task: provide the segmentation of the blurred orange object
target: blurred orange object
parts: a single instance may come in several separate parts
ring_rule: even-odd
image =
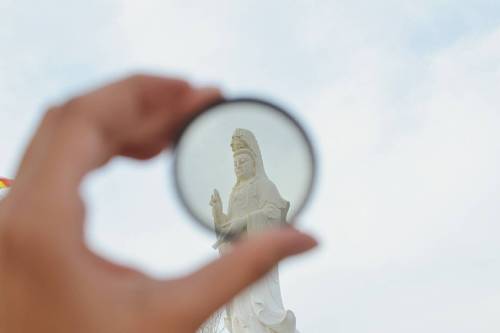
[[[0,189],[2,189],[10,187],[12,183],[12,180],[6,178],[0,177]]]

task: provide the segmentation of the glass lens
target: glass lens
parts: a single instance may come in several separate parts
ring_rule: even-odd
[[[183,203],[194,218],[205,226],[220,233],[233,234],[249,228],[259,228],[274,224],[290,223],[306,203],[312,188],[315,168],[313,151],[310,142],[301,126],[286,112],[274,105],[263,101],[252,99],[236,99],[222,102],[212,106],[192,120],[185,129],[176,146],[175,174],[179,194]]]

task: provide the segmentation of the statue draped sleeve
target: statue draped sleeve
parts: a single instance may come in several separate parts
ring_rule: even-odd
[[[278,268],[273,268],[270,272],[255,284],[251,289],[250,294],[253,310],[259,321],[267,327],[272,328],[275,333],[295,333],[295,317],[293,313],[285,309],[282,300],[279,283]],[[257,197],[259,201],[259,209],[253,213],[249,214],[247,224],[247,232],[250,234],[255,234],[263,231],[271,227],[278,226],[286,221],[286,214],[289,207],[289,203],[281,197],[275,185],[266,178],[256,183],[255,189]]]
[[[229,231],[238,232],[245,229],[248,234],[256,234],[270,227],[277,226],[286,222],[286,217],[289,207],[289,202],[285,200],[280,196],[279,192],[274,184],[266,178],[255,180],[250,186],[249,184],[249,196],[253,197],[253,201],[257,201],[257,207],[252,211],[243,217],[232,220],[232,223],[221,227],[222,231]],[[229,200],[228,216],[233,218],[233,213],[232,200]],[[224,236],[214,246],[216,249],[224,240]]]
[[[257,197],[259,209],[249,214],[247,224],[247,233],[252,234],[258,233],[270,227],[278,226],[286,221],[286,215],[289,207],[289,203],[281,197],[277,188],[272,182],[265,178],[264,179],[258,180],[253,188],[254,193],[250,194]]]

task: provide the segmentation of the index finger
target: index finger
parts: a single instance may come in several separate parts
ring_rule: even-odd
[[[82,177],[90,171],[104,164],[114,156],[121,155],[143,159],[153,157],[171,143],[172,139],[185,121],[204,106],[220,99],[222,94],[216,89],[194,89],[186,81],[153,76],[138,75],[113,83],[73,99],[62,105],[53,108],[47,113],[28,148],[18,172],[17,187],[26,186],[32,187],[41,180],[52,187],[70,186],[76,189]]]
[[[188,312],[193,323],[198,325],[202,322],[211,314],[229,301],[246,287],[260,278],[284,258],[304,252],[311,249],[317,245],[317,241],[313,238],[292,228],[281,228],[263,233],[240,241],[231,252],[204,267],[198,271],[180,280],[175,284],[168,282],[160,282],[153,292],[153,297],[163,313],[171,311],[171,299],[177,299],[176,306],[180,309]]]

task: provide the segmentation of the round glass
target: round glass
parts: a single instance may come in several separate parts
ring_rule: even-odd
[[[221,101],[208,107],[198,114],[186,125],[176,143],[174,170],[177,190],[182,203],[193,218],[207,228],[215,231],[221,241],[242,232],[256,232],[264,228],[292,223],[308,201],[313,187],[315,175],[315,156],[311,142],[303,127],[288,112],[274,104],[263,100],[251,98],[239,98]]]

